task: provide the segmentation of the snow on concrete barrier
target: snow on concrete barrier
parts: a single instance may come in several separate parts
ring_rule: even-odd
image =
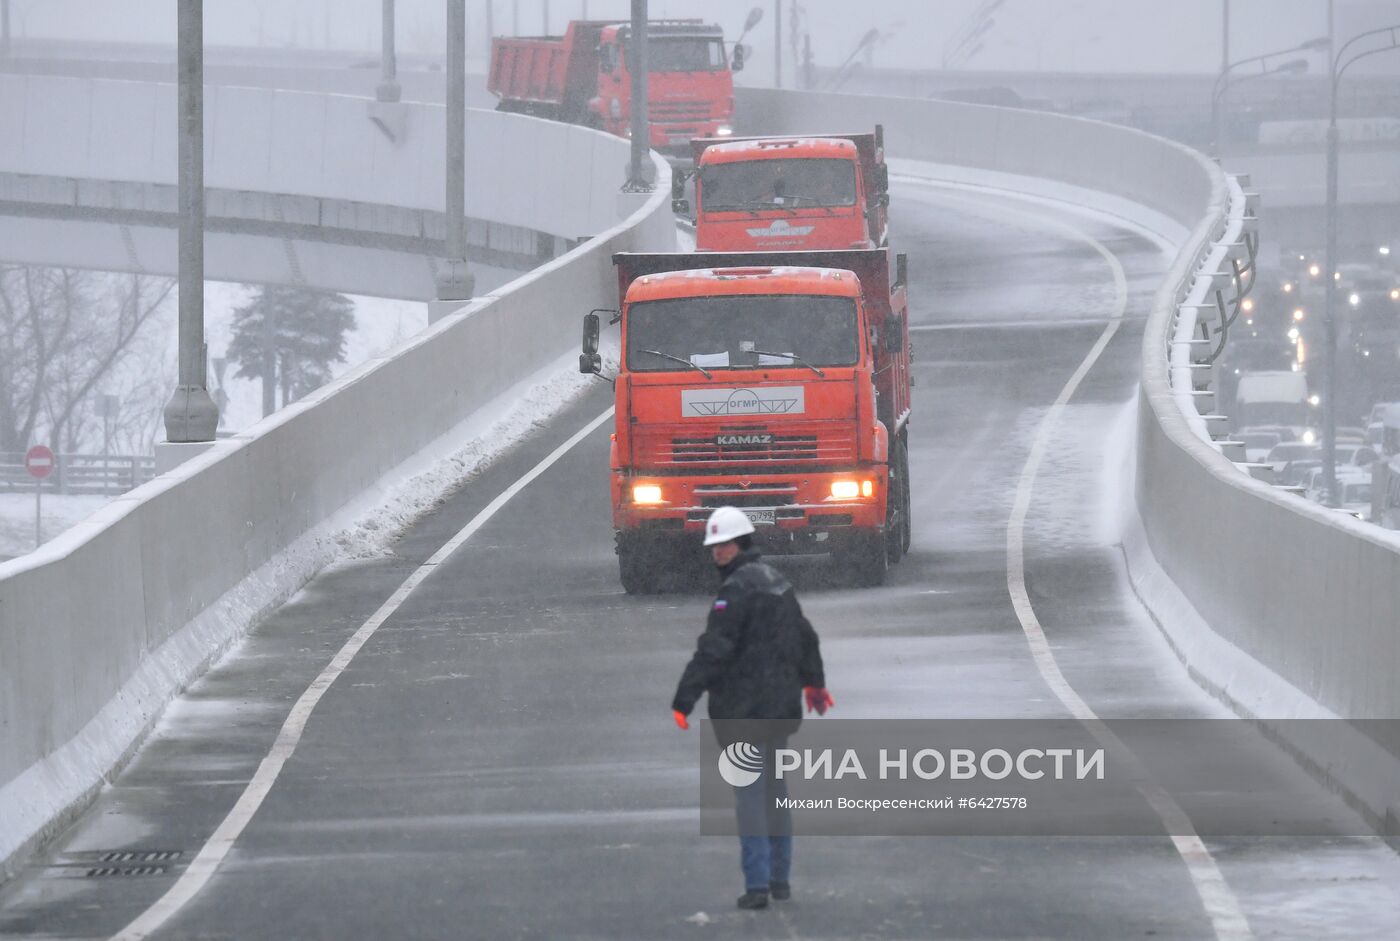
[[[1243,715],[1269,726],[1270,719],[1315,718],[1400,719],[1400,541],[1395,535],[1286,494],[1245,474],[1201,434],[1199,415],[1185,416],[1170,385],[1169,353],[1179,305],[1221,259],[1213,243],[1227,234],[1230,185],[1218,166],[1186,147],[1130,129],[1046,113],[938,101],[743,89],[738,101],[743,132],[810,133],[826,129],[847,131],[884,123],[888,153],[983,172],[1047,179],[1131,200],[1175,221],[1189,232],[1155,297],[1143,344],[1134,494],[1138,518],[1124,537],[1135,584],[1194,677]],[[1354,746],[1327,755],[1305,743],[1289,743],[1302,760],[1330,778],[1372,821],[1392,828],[1400,805],[1400,775],[1381,776],[1374,769],[1394,767],[1394,756],[1357,737]]]
[[[367,362],[335,382],[118,500],[33,554],[0,565],[0,870],[70,817],[135,747],[165,703],[237,635],[299,587],[332,555],[327,541],[406,467],[439,450],[493,398],[557,359],[575,345],[580,314],[616,302],[613,251],[675,249],[667,165],[656,159],[657,189],[649,198],[619,200],[629,145],[595,131],[515,116],[473,114],[469,212],[571,236],[598,235],[493,295],[479,298],[391,353]],[[396,151],[366,132],[349,142],[350,126],[368,129],[363,102],[329,96],[223,89],[213,117],[217,134],[228,136],[242,119],[252,123],[240,162],[216,156],[218,184],[428,205],[442,188],[430,157],[443,149],[426,122],[412,127],[420,142]],[[174,98],[161,87],[77,81],[35,113],[14,114],[17,100],[32,108],[35,96],[0,96],[0,126],[26,128],[23,134],[0,137],[0,167],[109,178],[120,175],[159,181],[174,169],[163,148],[152,148],[144,160],[104,162],[104,149],[168,131],[173,155]],[[77,147],[38,146],[34,126],[47,115],[62,123]],[[310,157],[282,157],[280,150],[322,135],[327,143]],[[143,117],[141,126],[112,127],[115,108]],[[619,224],[619,206],[637,207]],[[92,92],[110,96],[96,105]]]

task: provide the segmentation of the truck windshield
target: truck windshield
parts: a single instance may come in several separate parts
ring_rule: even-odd
[[[698,37],[668,37],[648,36],[647,53],[649,71],[658,72],[715,71],[728,69],[722,42],[717,39]]]
[[[856,200],[855,166],[853,161],[835,158],[785,158],[714,164],[702,168],[700,179],[701,210],[705,212],[813,206],[825,207],[854,205]]]
[[[685,370],[684,361],[706,369],[799,366],[798,360],[816,366],[854,365],[858,359],[858,337],[856,307],[852,298],[805,295],[734,295],[648,301],[631,304],[627,316],[627,367],[635,371]]]

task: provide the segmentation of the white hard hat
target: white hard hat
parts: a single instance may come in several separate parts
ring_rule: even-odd
[[[751,520],[740,510],[731,506],[725,506],[716,509],[710,516],[707,522],[704,543],[706,547],[731,541],[745,535],[753,534],[755,529]]]

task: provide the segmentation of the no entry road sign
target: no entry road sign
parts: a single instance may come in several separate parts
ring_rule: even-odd
[[[54,454],[49,447],[42,445],[36,445],[27,451],[25,459],[25,465],[28,472],[34,478],[41,479],[45,478],[51,474],[54,468],[55,460]]]

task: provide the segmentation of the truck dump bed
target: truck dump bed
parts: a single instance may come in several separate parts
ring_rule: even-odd
[[[609,24],[604,21],[574,21],[564,36],[520,37],[494,37],[487,81],[488,91],[505,100],[563,104],[572,90],[594,87],[597,62],[596,48],[602,28]]]

